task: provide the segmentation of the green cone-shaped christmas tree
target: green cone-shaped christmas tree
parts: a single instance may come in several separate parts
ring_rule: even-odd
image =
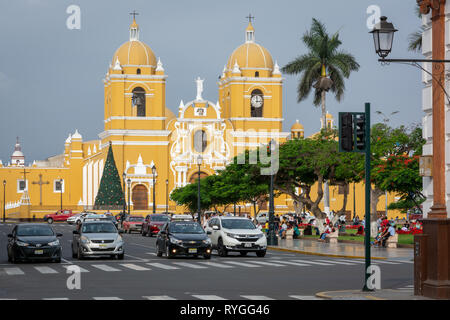
[[[112,149],[112,146],[110,145],[99,188],[95,201],[95,207],[108,206],[123,206],[125,199],[121,183],[121,180],[116,166]]]

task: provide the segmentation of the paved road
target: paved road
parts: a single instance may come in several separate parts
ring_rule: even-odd
[[[308,300],[315,299],[314,294],[321,291],[357,289],[362,287],[364,268],[364,260],[331,258],[273,251],[269,251],[265,258],[258,258],[252,254],[242,258],[239,254],[227,257],[219,257],[214,252],[210,261],[199,258],[178,258],[169,260],[164,257],[158,258],[155,253],[155,238],[143,237],[139,234],[124,234],[125,248],[125,260],[105,259],[95,259],[79,261],[71,257],[72,226],[54,223],[55,232],[62,232],[63,258],[61,264],[41,262],[8,264],[6,251],[7,235],[12,229],[12,224],[0,225],[0,299],[105,299],[194,300],[202,299],[263,300],[267,299],[286,300]],[[373,261],[380,266],[382,274],[382,288],[412,290],[413,278],[413,261]],[[81,267],[81,290],[69,290],[66,285],[69,274],[67,269],[71,264]]]

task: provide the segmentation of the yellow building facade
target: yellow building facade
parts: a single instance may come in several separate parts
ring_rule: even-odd
[[[78,129],[65,140],[64,153],[27,166],[18,140],[9,164],[0,163],[0,181],[5,181],[6,205],[7,218],[33,219],[62,208],[77,211],[93,208],[100,183],[109,145],[113,148],[116,165],[121,177],[125,174],[130,183],[125,189],[125,198],[130,200],[131,210],[137,214],[145,214],[152,211],[154,201],[157,212],[171,211],[184,212],[184,208],[177,206],[167,198],[171,191],[178,187],[182,187],[196,179],[199,170],[198,159],[202,158],[200,169],[202,176],[211,175],[222,169],[236,156],[248,149],[255,148],[272,140],[282,143],[288,139],[305,136],[303,127],[298,121],[290,132],[282,132],[283,117],[282,98],[283,80],[280,68],[267,49],[256,42],[254,28],[250,22],[245,31],[245,42],[231,53],[218,82],[218,101],[213,102],[203,98],[203,79],[197,77],[195,99],[181,100],[176,115],[166,107],[166,83],[168,79],[161,60],[157,59],[151,47],[139,40],[140,32],[138,25],[134,19],[129,29],[129,40],[120,46],[114,54],[104,80],[104,129],[97,140],[84,141]],[[276,198],[275,208],[278,213],[294,212],[293,200],[286,196]],[[343,198],[331,188],[331,208],[337,210]],[[239,204],[239,212],[251,213],[251,204]],[[363,201],[357,203],[361,217],[363,210]],[[358,191],[357,197],[364,200],[364,194]],[[156,166],[156,174],[152,175],[152,166]],[[153,200],[153,190],[156,196]]]

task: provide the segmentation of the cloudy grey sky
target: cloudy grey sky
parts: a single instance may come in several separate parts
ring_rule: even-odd
[[[244,41],[244,31],[247,25],[246,16],[250,13],[255,16],[256,41],[268,49],[281,67],[306,50],[300,38],[310,26],[313,16],[325,23],[329,32],[340,31],[344,49],[353,54],[361,65],[360,71],[352,75],[346,83],[347,90],[343,102],[337,103],[329,94],[327,109],[336,117],[339,111],[363,111],[365,102],[371,102],[373,111],[378,110],[388,114],[395,110],[401,112],[390,120],[392,125],[408,124],[421,122],[421,73],[416,68],[400,65],[380,66],[366,24],[368,16],[366,10],[371,5],[378,5],[400,31],[396,35],[392,57],[421,57],[406,50],[408,35],[419,28],[421,22],[414,14],[415,0],[227,0],[171,0],[159,1],[137,0],[16,0],[0,2],[0,159],[7,163],[13,150],[16,136],[20,136],[27,163],[61,153],[64,149],[64,142],[68,135],[78,129],[84,140],[98,139],[98,135],[103,129],[103,79],[115,50],[129,38],[128,28],[131,22],[130,11],[137,10],[140,14],[137,19],[141,30],[140,39],[148,44],[162,61],[168,77],[166,97],[168,108],[176,112],[180,100],[188,101],[194,99],[196,91],[194,79],[198,76],[206,79],[204,97],[215,102],[218,98],[217,79],[233,50]],[[297,105],[296,94],[297,77],[285,76],[283,112],[285,120],[283,129],[288,131],[297,118],[304,124],[307,136],[320,128],[320,110],[312,106],[312,98]],[[67,7],[73,4],[81,6],[81,30],[70,30],[66,28]],[[381,117],[374,114],[373,119],[381,122]]]

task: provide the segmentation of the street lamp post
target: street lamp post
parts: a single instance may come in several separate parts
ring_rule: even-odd
[[[60,181],[60,198],[61,207],[60,209],[62,214],[63,208],[63,202],[62,204],[63,200],[63,179],[58,180]]]
[[[124,196],[123,209],[123,213],[125,216],[126,212],[126,208],[127,204],[125,199],[126,187],[126,178],[127,176],[125,172],[123,174],[123,192]]]
[[[156,195],[155,190],[156,186],[155,181],[156,171],[156,167],[154,164],[152,168],[153,185],[153,214],[157,213],[156,212],[156,204],[155,193]]]
[[[131,192],[131,179],[129,178],[127,179],[128,191],[128,215],[130,215],[131,204],[130,200]]]
[[[4,189],[3,206],[3,223],[5,223],[6,219],[6,202],[5,204],[6,198],[6,180],[3,180]]]
[[[197,204],[198,206],[198,223],[202,224],[201,223],[201,206],[200,189],[200,171],[202,163],[202,159],[203,160],[201,155],[198,155],[197,159],[198,169],[198,200]]]
[[[270,175],[270,185],[269,206],[269,228],[268,232],[267,241],[268,245],[278,245],[278,239],[276,235],[274,216],[274,172],[272,171]],[[269,144],[269,146],[271,153],[275,151],[277,146],[275,140],[271,140]]]
[[[386,59],[392,50],[393,38],[396,31],[392,23],[388,23],[386,17],[381,17],[381,21],[374,28],[372,32],[374,38],[375,50],[380,57],[379,61],[383,63],[397,62],[410,64],[429,74],[432,78],[432,132],[433,144],[432,157],[433,173],[432,177],[433,183],[433,204],[427,218],[423,220],[423,235],[415,235],[415,255],[414,274],[415,279],[414,288],[415,295],[423,295],[428,297],[450,299],[450,294],[448,266],[450,262],[449,247],[447,239],[450,232],[450,220],[447,215],[446,200],[445,143],[446,145],[445,124],[446,115],[445,106],[445,96],[450,104],[450,97],[445,88],[445,62],[449,64],[450,60],[445,60],[446,44],[446,0],[417,0],[422,15],[431,13],[432,29],[432,59]],[[418,63],[432,63],[432,72],[428,71]]]
[[[168,203],[168,187],[169,181],[167,178],[165,182],[166,182],[166,210],[167,214],[169,212]]]

